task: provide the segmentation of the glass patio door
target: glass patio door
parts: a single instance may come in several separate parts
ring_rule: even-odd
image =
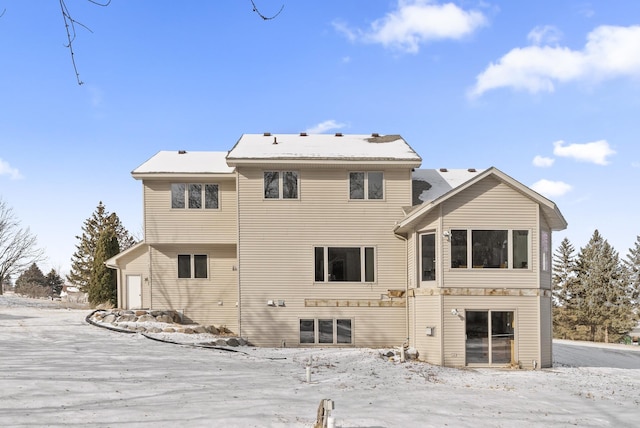
[[[514,311],[466,311],[465,315],[466,321],[466,364],[508,364],[513,360],[514,327]]]

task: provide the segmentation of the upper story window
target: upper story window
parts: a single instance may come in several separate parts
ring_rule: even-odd
[[[420,247],[421,255],[421,281],[432,281],[436,280],[436,260],[435,237],[435,233],[427,233],[420,236],[421,248]]]
[[[219,189],[217,184],[199,184],[173,183],[171,186],[171,208],[182,209],[186,208],[191,209],[219,209]]]
[[[530,242],[528,230],[452,230],[450,234],[451,247],[451,268],[468,268],[470,259],[472,268],[521,269],[527,269],[529,265]]]
[[[293,171],[266,171],[264,174],[264,199],[298,199],[298,173]]]
[[[384,176],[383,172],[349,172],[349,198],[357,200],[380,200],[384,198]]]
[[[375,278],[375,253],[373,247],[314,247],[315,282],[337,281],[348,282],[374,282]]]
[[[194,255],[186,254],[180,254],[178,257],[178,278],[208,278],[208,268],[207,255],[202,255],[198,254]]]

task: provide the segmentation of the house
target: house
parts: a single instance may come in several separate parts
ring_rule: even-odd
[[[421,158],[399,135],[320,135],[267,133],[243,135],[229,152],[160,152],[132,172],[133,177],[142,181],[144,208],[144,241],[110,259],[107,264],[118,271],[118,304],[130,308],[174,309],[197,323],[223,325],[258,346],[333,346],[381,347],[407,345],[415,347],[424,361],[447,366],[515,366],[538,368],[551,366],[551,232],[566,228],[566,222],[555,204],[493,167],[485,170],[420,170]]]

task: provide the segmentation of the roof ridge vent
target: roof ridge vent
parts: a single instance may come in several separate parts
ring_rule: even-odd
[[[377,138],[375,137],[380,137],[380,134],[378,133],[373,133],[372,132],[371,137]]]
[[[269,132],[265,132],[264,131],[263,136],[271,136],[271,133]]]
[[[473,173],[478,171],[474,168],[469,168],[468,171],[469,172]]]
[[[335,135],[337,137],[342,137],[343,135],[342,133],[338,132],[336,132]]]
[[[186,150],[180,150],[179,149],[178,154],[185,154],[187,153]]]
[[[305,132],[300,132],[300,133],[299,135],[303,137],[306,137],[308,134]]]
[[[439,171],[442,172],[448,172],[448,169],[446,168],[440,168]]]

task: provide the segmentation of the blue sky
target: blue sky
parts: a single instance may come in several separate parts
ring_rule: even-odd
[[[243,133],[335,132],[401,134],[423,158],[423,168],[498,168],[556,202],[570,225],[566,231],[554,234],[554,249],[566,235],[577,249],[585,245],[596,228],[624,257],[640,233],[640,144],[640,2],[635,0],[603,1],[432,1],[410,0],[332,1],[254,0],[262,14],[270,15],[285,7],[277,18],[266,22],[253,12],[250,0],[176,2],[167,0],[114,1],[104,8],[83,0],[65,0],[72,16],[94,32],[76,27],[75,58],[83,85],[78,86],[66,44],[66,35],[58,1],[0,0],[0,94],[0,196],[35,235],[49,259],[40,265],[44,272],[53,267],[67,274],[81,227],[101,200],[136,236],[142,233],[142,187],[129,173],[160,150],[229,150]]]

